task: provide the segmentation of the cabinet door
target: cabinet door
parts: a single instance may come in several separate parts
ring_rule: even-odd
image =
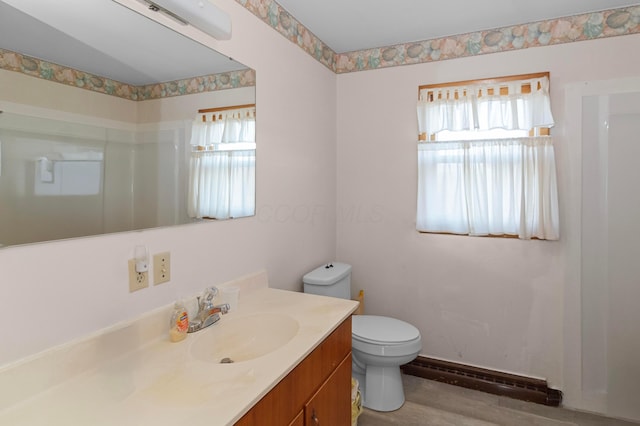
[[[328,379],[305,406],[305,426],[351,426],[351,353],[342,362]]]
[[[348,357],[348,383],[347,388],[350,396],[350,385],[351,363],[350,358],[352,333],[351,328],[351,319],[349,316],[339,327],[292,371],[282,380],[234,425],[239,426],[287,425],[303,411],[307,403],[313,396],[317,389],[329,380],[337,367]],[[328,426],[343,426],[340,422]],[[349,422],[344,424],[350,426]]]

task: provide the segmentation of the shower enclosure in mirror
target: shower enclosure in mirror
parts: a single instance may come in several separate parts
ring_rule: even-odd
[[[220,219],[253,215],[255,211],[255,71],[110,0],[68,0],[64,2],[0,0],[0,173],[0,246],[12,245],[189,223],[207,218]],[[235,134],[237,138],[211,139],[196,137],[206,122],[209,127]]]

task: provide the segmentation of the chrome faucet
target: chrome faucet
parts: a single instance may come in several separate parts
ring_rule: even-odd
[[[214,306],[213,301],[218,296],[218,289],[215,287],[210,287],[204,291],[203,295],[198,298],[198,313],[194,320],[190,321],[188,331],[190,333],[201,330],[217,322],[220,318],[220,314],[225,314],[230,310],[230,306],[226,303]]]

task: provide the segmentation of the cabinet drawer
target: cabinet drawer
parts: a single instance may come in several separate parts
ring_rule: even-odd
[[[349,355],[342,362],[326,382],[320,388],[306,405],[305,410],[305,426],[349,426],[351,423],[351,356]]]

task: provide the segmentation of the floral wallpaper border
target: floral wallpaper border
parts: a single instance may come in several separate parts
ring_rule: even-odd
[[[334,72],[343,73],[376,69],[403,65],[424,63],[464,57],[602,38],[640,33],[640,5],[626,7],[584,14],[447,37],[337,54],[314,35],[274,0],[235,0],[240,4]]]
[[[209,75],[143,86],[135,86],[35,58],[8,50],[0,49],[0,69],[18,72],[35,77],[71,86],[135,101],[140,101],[207,92],[243,87],[255,86],[255,71],[251,69]]]

